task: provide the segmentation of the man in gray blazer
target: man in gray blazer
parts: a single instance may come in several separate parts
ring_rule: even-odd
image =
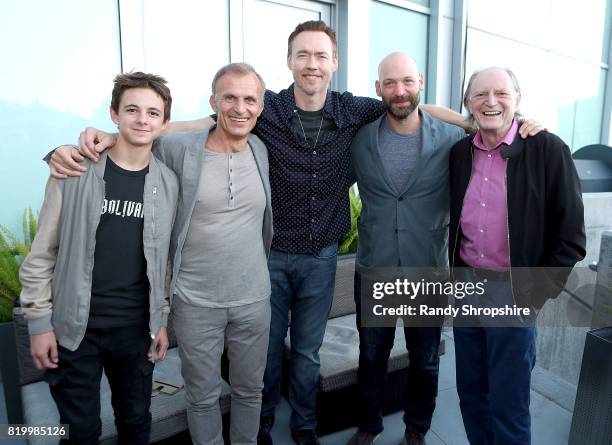
[[[354,172],[363,206],[359,224],[359,249],[357,254],[355,280],[355,297],[357,308],[357,326],[360,338],[360,351],[358,381],[361,398],[359,430],[349,441],[350,445],[370,445],[383,429],[381,407],[383,400],[388,357],[394,342],[395,327],[365,327],[361,321],[362,273],[371,268],[426,267],[447,267],[448,224],[449,220],[448,160],[451,147],[466,134],[462,129],[435,119],[417,107],[425,82],[412,58],[402,53],[392,53],[383,59],[379,66],[379,78],[376,82],[376,92],[382,99],[387,113],[380,118],[361,128],[355,137],[351,147]],[[409,352],[409,389],[405,395],[404,420],[406,427],[404,444],[425,444],[424,437],[430,426],[437,393],[439,360],[438,353],[441,331],[440,326],[405,328],[406,346]],[[371,298],[363,289],[363,299]]]
[[[188,425],[193,443],[199,445],[223,445],[222,426],[218,402],[222,387],[220,360],[225,346],[228,352],[230,378],[232,383],[230,437],[233,444],[255,444],[257,437],[270,324],[270,281],[267,264],[272,238],[272,218],[267,149],[260,139],[250,133],[263,109],[264,82],[251,66],[239,62],[222,67],[214,77],[210,104],[218,117],[216,127],[196,132],[175,133],[161,137],[155,142],[154,153],[180,178],[181,192],[170,243],[170,251],[173,255],[172,279],[169,292],[173,299],[171,308],[186,391]]]

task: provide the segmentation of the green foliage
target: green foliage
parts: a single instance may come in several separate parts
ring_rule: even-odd
[[[353,253],[357,252],[358,242],[358,234],[357,221],[361,213],[362,205],[360,198],[355,191],[355,185],[349,189],[350,211],[351,227],[348,233],[344,235],[339,245],[338,253],[342,254]]]
[[[33,211],[29,208],[23,212],[22,222],[23,240],[18,240],[16,236],[4,226],[0,224],[0,322],[9,321],[12,319],[12,310],[16,301],[18,300],[21,289],[19,278],[19,268],[23,260],[28,254],[30,250],[32,241],[35,235],[38,219],[38,215],[34,216]]]

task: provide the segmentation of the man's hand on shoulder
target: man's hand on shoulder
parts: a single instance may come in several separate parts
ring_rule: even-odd
[[[68,145],[62,145],[54,150],[49,161],[50,172],[52,176],[58,179],[63,179],[72,176],[79,176],[87,169],[78,163],[84,161],[84,158],[75,147]]]
[[[79,142],[79,148],[77,151],[74,146],[64,145],[57,148],[50,157],[49,164],[52,176],[58,179],[63,179],[72,176],[80,176],[87,169],[80,164],[86,157],[96,163],[99,159],[99,153],[115,145],[117,138],[117,134],[109,134],[94,128],[89,127],[80,133]]]
[[[52,331],[39,334],[31,335],[30,338],[30,346],[32,358],[37,369],[53,369],[58,367],[58,348],[55,334]]]
[[[526,139],[527,137],[534,136],[542,131],[547,131],[549,130],[539,122],[533,119],[523,119],[521,122],[519,119],[519,133],[522,139]]]
[[[79,140],[79,153],[96,163],[99,159],[99,153],[101,153],[107,149],[113,147],[117,141],[117,134],[115,133],[110,134],[92,127],[87,127],[84,131],[80,133]]]

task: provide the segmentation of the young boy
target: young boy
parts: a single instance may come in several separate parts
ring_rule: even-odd
[[[97,444],[101,432],[100,409],[100,381],[103,368],[110,384],[119,444],[149,444],[151,417],[149,412],[154,361],[164,359],[168,343],[166,328],[170,302],[164,290],[170,237],[178,193],[178,183],[174,174],[151,154],[152,145],[170,119],[171,95],[164,79],[158,76],[137,72],[115,77],[110,110],[111,118],[119,129],[118,143],[95,163],[86,162],[87,171],[81,176],[62,181],[50,178],[47,184],[37,232],[31,251],[21,267],[21,300],[28,322],[33,360],[38,369],[47,369],[45,376],[60,414],[60,422],[70,426],[70,444]]]

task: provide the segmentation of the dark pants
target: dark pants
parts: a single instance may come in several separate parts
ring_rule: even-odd
[[[527,445],[531,444],[530,393],[530,384],[531,374],[536,358],[536,338],[535,315],[522,320],[512,316],[492,320],[485,317],[462,319],[462,327],[454,327],[457,387],[464,426],[471,445]],[[508,281],[488,280],[485,294],[479,299],[469,301],[472,305],[497,307],[513,303],[512,289]],[[467,268],[458,272],[464,281],[477,281]]]
[[[112,394],[111,400],[114,411],[119,445],[149,444],[151,417],[149,410],[151,397],[153,364],[147,361],[147,354],[150,343],[147,326],[131,326],[118,328],[100,329],[88,329],[83,340],[75,352],[59,346],[59,367],[45,372],[45,380],[49,383],[51,392],[60,413],[60,423],[69,425],[69,439],[60,442],[64,444],[98,444],[98,439],[101,433],[100,408],[100,381],[103,368],[108,379]]]
[[[335,281],[337,243],[323,249],[315,255],[307,254],[293,254],[272,250],[268,262],[272,287],[271,298],[271,319],[269,343],[266,368],[264,376],[264,385],[261,415],[265,417],[272,416],[280,399],[284,344],[291,311],[291,327],[290,331],[291,353],[289,359],[289,400],[292,410],[290,424],[291,430],[312,430],[316,428],[315,412],[320,376],[320,366],[319,353],[332,303]]]
[[[395,327],[361,327],[361,275],[356,271],[354,285],[357,319],[357,327],[360,339],[358,382],[361,400],[359,429],[376,435],[383,430],[383,424],[381,411],[385,392],[388,359],[394,343]],[[425,433],[429,430],[434,410],[438,387],[439,357],[439,347],[442,327],[409,327],[404,329],[407,349],[409,353],[408,382],[408,389],[404,397],[404,420],[407,430]]]

